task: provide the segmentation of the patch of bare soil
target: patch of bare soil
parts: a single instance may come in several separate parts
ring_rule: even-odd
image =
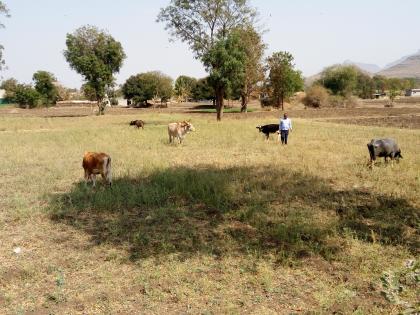
[[[409,115],[405,116],[381,117],[360,118],[342,119],[332,119],[326,121],[337,123],[351,124],[354,125],[371,126],[392,127],[414,129],[420,129],[420,115]]]

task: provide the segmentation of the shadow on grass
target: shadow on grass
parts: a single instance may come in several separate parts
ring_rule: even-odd
[[[68,224],[91,235],[94,244],[108,243],[129,248],[131,259],[177,253],[185,257],[199,252],[221,256],[228,253],[275,254],[280,259],[297,258],[315,254],[330,259],[344,246],[340,235],[350,233],[367,242],[374,241],[402,246],[412,251],[417,249],[419,210],[404,200],[357,190],[335,191],[329,183],[322,179],[284,170],[274,170],[268,166],[264,168],[247,168],[243,167],[220,169],[209,166],[198,168],[183,167],[161,170],[144,177],[133,178],[127,177],[116,179],[111,190],[102,185],[95,190],[85,187],[83,183],[76,184],[69,193],[51,197],[50,209],[52,220]]]

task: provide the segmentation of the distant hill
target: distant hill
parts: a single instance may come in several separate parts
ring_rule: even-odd
[[[416,54],[405,57],[397,61],[392,63],[382,71],[378,72],[379,75],[383,75],[387,77],[406,78],[420,78],[420,50]]]
[[[370,74],[374,74],[380,71],[381,71],[382,68],[375,64],[362,63],[358,62],[354,62],[350,60],[347,60],[342,64],[347,65],[353,65],[366,72]]]

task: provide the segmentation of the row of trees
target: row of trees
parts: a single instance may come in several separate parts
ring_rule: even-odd
[[[27,107],[31,108],[43,105],[46,106],[50,106],[56,104],[60,97],[60,91],[55,79],[54,75],[46,71],[38,71],[33,74],[33,84],[23,84],[12,78],[3,81],[0,87],[6,91],[5,97],[8,102],[17,104],[22,107]]]
[[[191,78],[185,77],[178,79],[175,85],[176,95],[185,99],[189,94],[204,95],[215,100],[218,121],[222,118],[225,97],[241,98],[242,111],[246,111],[250,95],[263,86],[267,94],[276,105],[281,105],[290,92],[301,88],[301,73],[293,69],[292,56],[286,53],[278,53],[267,59],[267,67],[263,63],[263,57],[266,46],[256,24],[257,11],[249,5],[249,0],[199,0],[195,1],[179,0],[172,0],[169,5],[160,11],[157,20],[164,23],[171,36],[187,43],[197,59],[201,61],[209,74],[207,78],[192,82]],[[64,55],[71,68],[83,76],[85,82],[83,86],[84,93],[97,102],[100,114],[104,114],[105,106],[104,98],[115,86],[115,75],[120,69],[126,56],[120,42],[116,41],[109,33],[92,26],[84,26],[67,35]],[[131,76],[123,86],[123,93],[137,102],[145,102],[149,99],[158,97],[165,100],[170,97],[172,90],[172,80],[157,71]],[[34,97],[27,97],[30,104],[35,103],[35,91],[42,95],[48,104],[54,103],[54,98],[44,91],[31,90],[29,86],[25,86],[25,93]],[[0,0],[0,11],[7,14],[7,10]],[[268,80],[264,81],[265,75],[264,70],[268,70]],[[194,83],[194,89],[189,88]],[[210,86],[214,93],[208,90]]]
[[[349,65],[344,66],[334,66],[327,68],[322,72],[321,77],[316,83],[323,86],[335,95],[347,96],[352,95],[365,99],[369,99],[374,97],[374,94],[382,94],[388,92],[388,94],[391,98],[402,93],[404,91],[415,87],[416,83],[415,79],[409,79],[387,78],[380,75],[376,75],[372,77],[355,66]]]

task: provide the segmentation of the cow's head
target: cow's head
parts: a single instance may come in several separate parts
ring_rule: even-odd
[[[195,129],[193,125],[189,122],[185,121],[182,122],[182,128],[183,126],[184,130],[188,132],[189,131],[195,131]]]
[[[132,121],[131,120],[130,125],[135,125],[136,124],[136,120]]]
[[[259,131],[260,133],[261,131],[262,126],[258,126],[256,127]]]

